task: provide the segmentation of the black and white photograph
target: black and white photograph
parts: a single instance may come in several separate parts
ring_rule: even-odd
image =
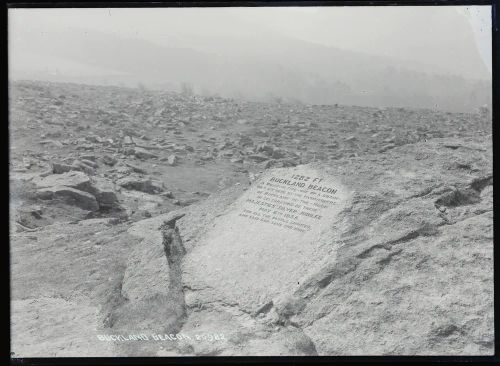
[[[8,14],[9,244],[10,256],[10,359],[77,357],[329,356],[491,356],[495,355],[493,246],[492,5],[388,6],[291,6],[71,7],[9,7]]]

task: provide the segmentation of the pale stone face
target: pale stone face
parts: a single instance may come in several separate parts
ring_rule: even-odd
[[[350,194],[347,188],[332,176],[310,167],[297,167],[271,170],[262,176],[214,222],[213,226],[206,235],[184,259],[185,281],[196,283],[198,288],[208,288],[218,293],[231,303],[235,302],[249,309],[253,309],[259,305],[269,301],[279,293],[292,291],[299,286],[302,277],[327,256],[331,258],[335,255],[336,245],[334,238],[339,212],[345,207]],[[325,238],[329,238],[328,243],[323,242]]]
[[[246,193],[238,203],[239,209],[238,216],[253,221],[250,225],[255,228],[261,233],[274,235],[278,232],[283,234],[285,239],[299,235],[305,239],[309,236],[320,232],[327,223],[331,222],[342,207],[343,203],[348,196],[347,189],[331,176],[311,168],[298,167],[292,168],[276,169],[261,177],[254,187]]]

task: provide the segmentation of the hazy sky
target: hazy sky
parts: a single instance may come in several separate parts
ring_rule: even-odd
[[[115,33],[123,37],[134,37],[146,39],[161,44],[167,44],[181,35],[207,34],[213,37],[221,36],[230,37],[246,36],[265,37],[268,32],[278,32],[284,35],[326,45],[378,55],[386,56],[442,66],[449,56],[442,56],[443,52],[448,51],[460,55],[461,37],[452,24],[447,24],[447,18],[456,19],[457,14],[467,20],[473,32],[477,49],[487,69],[491,71],[491,6],[463,6],[421,7],[315,7],[195,8],[81,9],[11,9],[9,15],[9,31],[11,36],[21,27],[43,32],[44,23],[61,30],[76,27]],[[430,22],[426,19],[443,20]]]

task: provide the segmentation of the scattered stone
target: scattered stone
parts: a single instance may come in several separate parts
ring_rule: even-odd
[[[113,184],[113,183],[104,178],[98,177],[93,177],[92,180],[91,190],[95,196],[100,206],[109,208],[110,207],[117,207],[118,201]]]
[[[178,161],[178,157],[175,155],[171,155],[168,157],[168,161],[169,165],[173,166],[177,165]]]
[[[104,155],[102,158],[103,163],[109,166],[113,166],[117,163],[117,159],[109,155]]]
[[[47,188],[57,186],[64,186],[88,192],[91,190],[91,183],[90,179],[87,175],[82,172],[78,171],[65,172],[67,173],[50,175],[46,177],[40,178],[35,178],[31,181],[33,181],[37,188]]]
[[[73,162],[73,166],[89,175],[94,175],[95,173],[95,169],[91,166],[88,165],[82,161],[78,160],[76,160]]]
[[[233,163],[243,163],[243,158],[239,157],[235,158],[230,159],[230,162]]]
[[[71,165],[59,163],[54,162],[53,164],[52,162],[52,172],[55,174],[60,174],[68,172],[72,170],[81,170],[76,167]]]
[[[127,189],[132,190],[140,191],[141,192],[153,194],[161,192],[163,189],[158,185],[153,183],[151,179],[145,178],[133,177],[129,176],[118,180],[116,183],[120,186]]]
[[[209,152],[206,153],[206,154],[200,157],[200,160],[205,161],[207,161],[214,160],[214,156]]]
[[[99,207],[96,197],[89,193],[76,189],[65,186],[51,186],[51,187],[39,189],[37,192],[37,196],[41,199],[62,199],[66,204],[74,205],[87,210],[93,211],[97,211]]]
[[[380,150],[379,148],[379,153],[382,153],[391,149],[395,148],[397,146],[394,144],[386,144],[388,145],[384,145]]]
[[[264,169],[268,169],[274,166],[276,166],[276,160],[270,160],[266,161],[262,163],[264,165],[262,165]]]
[[[85,159],[83,158],[82,157],[80,161],[84,164],[92,168],[96,169],[98,168],[98,164],[91,160]]]
[[[124,162],[124,163],[126,166],[131,168],[134,172],[142,174],[146,174],[147,173],[146,170],[143,169],[135,165],[131,164],[127,162]]]
[[[491,178],[491,120],[474,114],[388,108],[310,106],[283,99],[281,105],[237,102],[215,97],[184,96],[172,92],[38,82],[13,83],[14,136],[19,136],[18,146],[11,146],[13,176],[26,181],[26,197],[13,199],[12,204],[31,205],[24,201],[45,197],[37,202],[42,210],[27,208],[13,228],[14,317],[12,322],[18,341],[12,342],[19,358],[18,349],[55,355],[99,354],[105,342],[85,343],[95,338],[95,328],[110,334],[128,334],[131,330],[163,333],[171,329],[184,334],[224,333],[226,341],[164,342],[161,355],[494,354],[492,184]],[[333,160],[294,168],[298,176],[311,176],[305,185],[329,186],[310,182],[314,177],[303,169],[312,169],[338,182],[339,196],[326,203],[325,193],[303,196],[280,206],[291,209],[279,216],[281,208],[274,208],[271,217],[278,224],[315,222],[314,230],[288,233],[291,228],[272,224],[263,204],[251,217],[233,215],[243,205],[251,205],[240,197],[246,193],[250,196],[261,182],[276,184],[276,193],[285,199],[302,188],[281,168],[316,160]],[[181,192],[174,198],[171,191],[155,195],[113,185],[124,176],[164,175],[167,163],[136,165],[135,146],[168,158],[170,154],[187,157],[183,177],[165,177],[169,189]],[[57,176],[78,172],[90,178],[90,186],[69,181],[77,188],[61,186],[57,180],[47,193],[47,188],[30,185],[45,178],[54,179],[54,168],[42,173],[14,173],[16,168],[60,164]],[[147,342],[107,343],[119,355],[159,355],[158,346]],[[45,131],[38,139],[62,139],[59,144],[30,146],[40,154],[28,152],[25,132]],[[102,209],[121,207],[128,220],[98,223],[92,217],[119,214]],[[141,238],[134,238],[123,230],[131,226],[130,220],[149,227]],[[185,216],[156,216],[191,204]],[[107,165],[100,176],[73,164],[75,156],[88,170]],[[78,315],[81,303],[85,305],[84,316],[70,316],[55,324],[53,320],[63,313]],[[317,198],[308,210],[292,211],[314,196]],[[268,174],[289,182],[254,181]],[[398,153],[376,154],[388,146],[398,145]],[[234,135],[235,131],[225,130],[231,120],[244,134]],[[211,194],[207,199],[190,191],[206,188]],[[195,167],[189,172],[189,165],[211,160],[210,167]],[[66,101],[54,109],[57,95],[66,95]],[[245,124],[239,125],[240,116],[253,116]],[[329,212],[314,220],[324,205]],[[62,217],[73,222],[54,225]],[[162,183],[150,181],[162,193]],[[265,203],[274,196],[268,195],[259,201]],[[456,139],[435,139],[455,135]]]
[[[237,145],[241,147],[252,146],[254,145],[254,143],[252,139],[248,136],[246,135],[244,135],[240,137],[237,142]]]
[[[93,154],[83,154],[85,155],[80,155],[80,159],[81,157],[82,161],[85,160],[89,160],[93,162],[96,162],[97,159],[95,155]]]
[[[264,155],[256,154],[252,154],[254,155],[248,155],[247,158],[256,162],[261,162],[265,161],[269,159],[270,158]]]
[[[256,152],[262,152],[270,156],[272,156],[275,149],[275,147],[269,144],[265,143],[258,145],[256,149]]]
[[[31,167],[33,163],[29,158],[23,158],[23,164],[26,169],[32,168]]]
[[[100,143],[104,140],[99,136],[91,135],[90,136],[86,136],[85,139],[90,142],[96,143]]]
[[[56,147],[62,148],[64,146],[62,142],[55,140],[46,140],[38,142],[42,145],[50,144],[55,146]]]
[[[120,194],[120,203],[129,217],[132,219],[143,216],[140,212],[146,210],[152,212],[157,212],[158,208],[164,203],[164,197],[135,190],[122,190]]]
[[[273,159],[280,159],[285,157],[286,155],[285,151],[284,151],[280,149],[274,148],[273,151],[272,155],[271,155]]]
[[[135,147],[133,151],[134,154],[137,158],[142,159],[157,158],[158,156],[150,152],[143,148],[139,147]]]
[[[170,191],[166,191],[162,193],[161,192],[161,196],[168,198],[174,198],[174,196],[172,192]]]
[[[187,308],[196,309],[199,318],[226,319],[224,311],[202,305],[217,302],[236,305],[244,313],[263,312],[262,322],[269,325],[271,334],[281,333],[288,325],[307,334],[299,343],[304,345],[304,352],[322,355],[364,353],[386,354],[398,347],[406,353],[464,354],[464,345],[477,354],[493,353],[493,236],[491,172],[491,151],[453,149],[443,148],[443,140],[404,146],[398,154],[371,156],[367,159],[342,159],[329,163],[316,163],[298,167],[265,171],[246,189],[239,190],[233,186],[192,207],[175,225],[187,251],[182,260],[182,284],[190,290],[185,298]],[[449,163],[451,159],[476,168],[477,181]],[[488,348],[480,348],[475,341],[477,334],[488,334]],[[388,313],[400,315],[396,323],[384,323]],[[274,204],[272,215],[268,215],[263,207]],[[426,153],[421,160],[413,160],[416,153]],[[470,318],[480,319],[471,330]],[[384,328],[373,328],[373,324],[385,324]],[[443,320],[442,313],[454,315]],[[407,336],[419,343],[405,341]],[[416,280],[408,286],[408,277]],[[437,272],[440,280],[434,281]]]
[[[58,138],[62,137],[62,133],[59,131],[55,131],[57,132],[51,132],[45,133],[40,136],[43,138]]]

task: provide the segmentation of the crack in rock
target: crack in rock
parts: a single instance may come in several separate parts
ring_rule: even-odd
[[[393,250],[394,246],[413,240],[421,236],[429,236],[437,234],[437,225],[426,224],[421,227],[397,239],[382,243],[376,244],[368,248],[357,254],[352,250],[350,255],[346,255],[343,260],[334,263],[327,268],[325,268],[318,274],[308,280],[291,296],[276,307],[276,310],[280,318],[279,322],[282,324],[291,324],[300,325],[290,319],[300,314],[306,307],[305,298],[309,301],[313,298],[319,295],[320,291],[325,288],[336,279],[347,275],[355,271],[362,262],[370,257],[374,257],[373,252],[378,253],[377,249],[383,249],[387,254],[378,254],[375,256],[382,257],[375,261],[376,268],[374,268],[372,275],[377,273],[384,267],[389,264],[393,257],[402,253],[403,249]]]
[[[169,265],[169,275],[170,279],[169,286],[169,294],[176,302],[181,309],[181,314],[177,322],[179,330],[180,330],[187,316],[184,292],[182,284],[182,274],[181,265],[182,259],[186,252],[178,229],[176,225],[177,220],[183,216],[179,217],[175,217],[163,224],[160,229],[163,237],[163,244],[165,255]]]

